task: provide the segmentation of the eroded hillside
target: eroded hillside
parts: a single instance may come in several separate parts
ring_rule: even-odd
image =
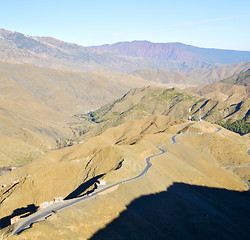
[[[148,195],[163,192],[167,193],[176,183],[201,186],[211,188],[244,191],[247,187],[240,177],[225,168],[228,164],[233,165],[245,165],[250,163],[247,151],[249,144],[249,140],[223,129],[218,131],[219,126],[213,125],[207,122],[190,123],[166,116],[149,116],[144,119],[129,121],[119,126],[107,130],[99,136],[87,140],[82,144],[50,152],[39,159],[10,173],[0,177],[0,181],[5,182],[11,187],[11,181],[18,178],[20,182],[7,194],[1,190],[1,223],[16,213],[15,209],[25,208],[30,205],[37,206],[44,201],[49,201],[55,197],[61,196],[66,197],[76,197],[81,196],[95,188],[95,184],[98,179],[104,179],[109,184],[138,175],[146,166],[145,158],[160,151],[154,146],[171,143],[173,134],[182,133],[184,134],[176,137],[177,144],[161,146],[168,152],[151,160],[152,166],[146,175],[130,183],[119,185],[118,189],[60,212],[50,218],[46,222],[36,224],[29,230],[24,231],[20,236],[16,236],[12,239],[27,238],[37,239],[71,237],[87,239],[114,219],[118,217],[121,212],[125,210],[130,203],[144,195]],[[204,198],[199,200],[200,204],[208,204],[208,200]],[[219,195],[214,193],[214,201],[220,201]],[[235,201],[243,199],[241,195],[236,194]],[[226,215],[222,217],[223,222],[230,218]],[[186,205],[186,211],[193,211]],[[198,196],[194,192],[194,199]],[[219,212],[224,210],[216,208]],[[229,160],[227,156],[233,156]],[[187,195],[191,191],[187,190]],[[2,232],[6,231],[5,227]]]
[[[236,74],[230,77],[215,83],[210,84],[202,86],[187,89],[190,91],[199,95],[203,97],[215,99],[221,101],[225,101],[231,104],[236,104],[250,97],[250,71],[249,69],[239,74]]]
[[[152,87],[147,87],[145,88],[140,88],[131,90],[121,98],[110,104],[87,114],[77,115],[78,119],[83,123],[71,126],[83,133],[82,138],[99,134],[108,128],[114,126],[132,119],[142,119],[147,116],[154,114],[158,114],[175,117],[181,119],[188,119],[188,109],[191,105],[192,120],[199,120],[200,116],[204,120],[213,122],[232,120],[233,121],[247,117],[250,104],[250,98],[246,97],[241,101],[231,105],[230,102],[224,101],[220,101],[213,99],[205,98],[193,93],[175,88],[168,89]]]
[[[86,72],[64,71],[42,68],[30,65],[0,63],[0,158],[0,166],[16,165],[23,164],[32,160],[43,154],[43,152],[56,147],[56,139],[63,137],[70,138],[73,134],[67,123],[73,121],[72,115],[90,110],[95,109],[118,98],[133,87],[145,86],[151,83],[143,79],[123,74],[115,74],[107,72]]]

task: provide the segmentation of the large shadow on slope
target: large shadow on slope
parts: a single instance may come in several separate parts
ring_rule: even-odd
[[[0,229],[4,228],[10,225],[11,224],[10,219],[14,217],[21,216],[21,218],[24,218],[34,213],[38,210],[38,206],[33,205],[35,204],[29,204],[31,205],[27,205],[27,207],[23,207],[15,209],[12,213],[11,215],[4,217],[0,219]]]
[[[97,176],[92,178],[87,181],[83,183],[76,189],[63,199],[66,200],[67,200],[83,196],[84,195],[88,194],[94,191],[97,187],[97,185],[98,179],[105,175],[106,174],[101,174]],[[90,188],[92,185],[93,187],[94,188],[90,190],[84,194],[83,194],[86,190]]]
[[[250,233],[250,192],[240,192],[221,189],[190,185],[182,183],[174,183],[166,191],[141,197],[135,200],[128,205],[126,210],[120,214],[118,218],[114,220],[103,229],[99,231],[92,236],[91,240],[99,240],[103,239],[115,240],[136,239],[150,240],[154,239],[195,240],[221,239],[226,240],[231,239],[238,240],[249,239]]]

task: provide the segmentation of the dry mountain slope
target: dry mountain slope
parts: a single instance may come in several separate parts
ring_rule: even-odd
[[[200,108],[201,110],[201,117],[206,120],[211,122],[215,122],[223,120],[230,120],[234,121],[248,116],[248,112],[250,104],[250,98],[247,98],[236,104],[232,104],[222,101],[211,99],[207,99],[193,93],[175,88],[166,89],[166,88],[147,87],[145,88],[140,88],[131,90],[121,98],[95,111],[76,116],[82,121],[82,124],[73,126],[80,131],[84,132],[83,138],[96,135],[102,132],[109,127],[114,126],[132,119],[140,119],[153,114],[158,114],[175,117],[181,119],[188,119],[188,108],[190,104],[191,106],[192,115],[194,119],[198,120],[200,116]]]
[[[193,123],[184,122],[177,119],[164,116],[151,116],[142,120],[133,120],[114,128],[109,129],[99,136],[89,139],[80,145],[51,152],[39,159],[9,174],[0,177],[1,182],[16,177],[23,179],[1,205],[1,217],[13,216],[12,211],[18,208],[25,207],[29,204],[37,205],[41,202],[57,196],[66,196],[73,190],[78,188],[78,194],[84,193],[87,189],[79,189],[82,183],[88,183],[92,178],[92,187],[101,173],[108,184],[123,179],[137,175],[145,166],[145,157],[158,152],[155,146],[171,142],[171,135],[180,132],[195,132],[191,140],[185,135],[176,137],[179,143],[163,147],[169,152],[151,160],[153,165],[149,170],[147,175],[131,183],[120,185],[116,191],[100,196],[95,199],[76,205],[53,216],[46,221],[35,225],[29,230],[25,231],[12,239],[46,239],[75,238],[88,239],[95,233],[109,223],[128,207],[132,201],[146,195],[154,194],[164,191],[168,192],[175,183],[204,186],[215,188],[219,191],[224,189],[237,190],[247,190],[244,182],[237,176],[223,168],[224,160],[231,164],[235,163],[241,165],[248,164],[250,160],[246,152],[249,142],[238,135],[225,130],[214,133],[205,133],[215,131],[218,127],[207,122]],[[214,216],[214,211],[209,213],[209,208],[205,210],[203,206],[208,206],[211,202],[208,197],[197,198],[200,194],[194,193],[191,189],[187,189],[176,199],[184,199],[192,205],[186,205],[183,210],[183,204],[174,207],[176,212],[184,211],[186,225],[194,225],[194,210],[201,220],[206,222],[206,214],[209,214],[209,219],[217,219],[215,216],[219,216],[219,226],[224,225],[224,234],[230,232],[232,228],[239,234],[247,235],[248,227],[243,232],[239,232],[239,222],[232,220],[241,215],[244,221],[248,219],[247,214],[249,210],[246,204],[239,204],[240,200],[245,203],[249,196],[244,193],[238,193],[234,196],[235,210],[231,217],[224,214],[229,211],[219,203],[222,196],[218,193],[213,195],[216,209]],[[184,231],[182,237],[189,236],[194,239],[196,232],[190,231],[184,223],[180,223],[163,233],[171,236],[175,232]],[[157,217],[170,216],[166,209],[160,209],[161,203],[158,207],[154,205],[153,212],[162,213]],[[197,230],[205,232],[203,228],[209,229],[209,224],[205,222],[201,225],[197,224]],[[217,158],[214,143],[219,144],[221,158]],[[139,224],[145,229],[145,223],[142,217]],[[231,218],[232,225],[225,224]],[[128,231],[134,231],[129,224]],[[173,213],[172,218],[175,219],[176,214]],[[146,228],[151,231],[153,226]],[[233,157],[233,152],[239,153]],[[152,206],[149,201],[147,207]],[[233,159],[226,158],[232,155]],[[32,186],[32,192],[28,191]],[[210,142],[211,137],[215,140]],[[202,141],[202,151],[200,145]],[[212,224],[216,226],[216,221]],[[197,134],[202,132],[206,134]],[[236,214],[240,209],[240,213]]]
[[[138,86],[146,86],[152,83],[141,78],[123,74],[117,74],[103,71],[89,72],[63,71],[52,69],[38,67],[31,65],[0,63],[0,72],[1,80],[6,82],[6,87],[1,90],[4,91],[8,90],[7,85],[9,81],[16,84],[16,90],[17,92],[20,86],[37,98],[43,101],[45,105],[64,113],[68,113],[73,114],[77,112],[80,112],[95,108],[105,103],[110,102],[120,96],[133,87]],[[14,87],[11,88],[14,92]],[[13,92],[14,96],[17,93]]]
[[[222,82],[226,83],[230,83],[236,85],[250,86],[250,67],[248,70],[243,72],[240,74],[233,76],[232,76],[228,78],[223,80]]]
[[[147,80],[156,82],[161,83],[165,83],[178,84],[182,88],[192,85],[197,86],[197,85],[206,84],[219,81],[245,71],[250,68],[250,62],[243,62],[235,65],[229,66],[222,66],[212,69],[203,69],[188,71],[175,72],[171,72],[167,70],[157,69],[141,69],[130,73],[133,75],[141,77]]]
[[[19,184],[14,192],[8,198],[4,199],[8,193],[4,188],[1,194],[1,200],[5,203],[0,205],[1,211],[1,217],[9,214],[15,209],[32,203],[36,205],[46,200],[51,199],[56,196],[61,196],[65,197],[80,185],[100,175],[105,174],[105,179],[112,181],[132,176],[141,170],[145,164],[143,160],[143,156],[150,151],[144,150],[140,153],[141,148],[136,152],[125,147],[131,141],[138,140],[144,136],[151,133],[153,134],[166,129],[173,125],[182,121],[171,118],[165,118],[161,117],[151,117],[143,121],[132,121],[123,125],[113,129],[109,129],[101,135],[94,138],[89,139],[83,143],[75,146],[52,151],[46,154],[40,158],[8,174],[0,176],[1,181],[10,186],[15,178],[22,179],[25,181]],[[118,174],[110,173],[118,168],[121,162],[123,167]],[[32,186],[32,193],[28,190]],[[138,153],[139,160],[135,159]],[[158,125],[152,126],[151,122]],[[133,161],[129,160],[132,157]]]
[[[196,87],[187,89],[194,93],[198,94],[201,96],[208,98],[212,98],[217,100],[224,101],[228,102],[232,104],[238,103],[250,97],[250,69],[247,70],[242,72],[243,73],[236,74],[228,78],[222,80],[218,82],[203,86]]]
[[[117,74],[106,72],[84,72],[64,71],[42,68],[31,65],[0,63],[0,141],[1,141],[0,148],[1,152],[0,157],[0,166],[12,164],[22,164],[35,158],[46,150],[55,147],[57,138],[64,136],[69,136],[72,134],[66,126],[66,122],[71,121],[71,116],[75,114],[99,107],[105,103],[112,102],[133,87],[143,86],[151,84],[151,83],[139,77],[130,76],[125,74]]]
[[[223,101],[229,105],[228,109],[236,109],[228,115],[228,117],[221,119],[220,124],[226,128],[241,134],[245,134],[249,133],[250,129],[250,89],[249,85],[250,79],[249,77],[250,71],[249,69],[239,74],[236,74],[219,82],[199,87],[190,88],[188,90],[201,96],[206,98],[215,99],[219,101]]]

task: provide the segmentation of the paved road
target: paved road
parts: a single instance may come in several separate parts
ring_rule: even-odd
[[[249,181],[248,181],[244,179],[242,179],[246,184],[248,188],[248,191],[250,191],[250,185]]]
[[[234,165],[230,166],[226,166],[225,169],[230,169],[237,168],[241,168],[250,167],[250,164],[246,165],[238,165],[232,166]]]
[[[240,168],[250,167],[250,164],[246,165],[241,165],[227,166],[225,167],[226,171],[227,169]],[[248,188],[248,191],[250,191],[250,185],[249,181],[246,180],[242,178],[242,179],[246,184]],[[250,149],[248,149],[247,152],[250,157]]]
[[[60,203],[56,203],[31,215],[25,218],[20,220],[15,226],[14,231],[13,229],[12,235],[19,234],[24,230],[31,227],[33,223],[45,220],[50,216],[57,211],[68,208],[75,204],[88,200],[95,198],[98,194],[120,184],[123,184],[128,182],[133,181],[141,177],[146,174],[148,170],[152,165],[150,161],[151,157],[152,158],[163,154],[167,152],[165,150],[160,148],[160,146],[156,146],[160,151],[161,152],[147,157],[146,157],[145,161],[147,162],[146,166],[141,173],[136,176],[132,178],[121,181],[108,185],[105,187],[97,191],[86,196],[81,197],[65,201]],[[176,143],[175,138],[178,134],[172,137],[173,142],[169,144],[171,144]],[[168,144],[164,144],[163,146],[167,145]]]
[[[149,156],[145,158],[146,164],[146,166],[141,173],[136,176],[132,178],[117,182],[109,185],[86,196],[81,197],[65,201],[60,203],[56,203],[52,205],[45,209],[39,211],[23,219],[22,219],[17,223],[15,225],[12,235],[19,234],[24,230],[31,227],[34,223],[45,220],[57,211],[65,209],[72,206],[72,205],[95,198],[99,193],[106,191],[106,190],[118,185],[133,181],[141,177],[147,173],[148,169],[152,166],[151,161],[150,163],[151,158],[162,155],[162,154],[166,153],[166,150],[162,149],[163,146],[171,145],[176,143],[176,137],[180,135],[194,134],[198,134],[196,133],[181,133],[173,136],[172,137],[172,143],[168,143],[160,146],[156,146],[160,152],[156,154]],[[213,133],[217,132],[221,130],[221,128],[220,128],[215,131],[211,132],[207,132],[209,133]]]

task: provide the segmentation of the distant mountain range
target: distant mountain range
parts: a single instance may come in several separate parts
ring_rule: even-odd
[[[132,42],[121,42],[114,44],[109,45],[109,44],[104,45],[95,47],[91,47],[95,49],[105,50],[114,53],[127,56],[136,57],[147,58],[154,59],[162,61],[169,61],[192,62],[200,62],[212,64],[236,64],[236,63],[249,61],[250,56],[250,52],[246,51],[225,50],[219,49],[214,49],[202,48],[184,44],[176,42],[177,43],[154,43],[147,41],[134,41]]]
[[[232,65],[241,62],[246,62],[250,61],[250,51],[244,51],[225,50],[200,48],[179,43],[153,43],[146,41],[123,42],[110,45],[97,46],[93,47],[84,47],[76,44],[68,43],[49,37],[38,37],[30,36],[17,32],[0,29],[0,61],[6,61],[12,63],[27,63],[50,68],[65,68],[85,70],[89,71],[96,70],[106,70],[116,72],[123,72],[128,73],[140,69],[160,69],[174,71],[186,71],[204,69],[213,69],[224,64]]]

